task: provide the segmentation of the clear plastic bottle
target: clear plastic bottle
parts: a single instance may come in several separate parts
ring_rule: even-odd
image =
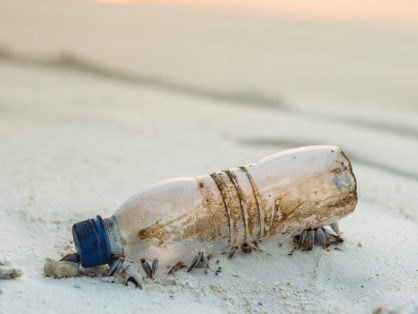
[[[158,259],[162,264],[171,265],[179,261],[188,262],[199,252],[212,253],[237,245],[280,234],[293,234],[298,233],[309,227],[318,227],[335,222],[353,211],[357,202],[356,181],[349,161],[338,146],[309,146],[290,150],[268,156],[256,163],[251,163],[244,166],[195,177],[176,178],[162,181],[133,196],[120,206],[112,217],[104,220],[99,217],[76,224],[73,228],[74,241],[83,266],[87,267],[100,264],[110,263],[113,255],[124,254],[128,259],[137,260],[143,257],[149,259]]]

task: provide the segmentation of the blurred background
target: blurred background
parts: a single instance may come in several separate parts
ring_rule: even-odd
[[[201,137],[214,139],[219,126],[234,145],[263,150],[268,146],[291,146],[314,143],[334,143],[347,149],[358,162],[408,178],[417,179],[418,95],[418,6],[414,0],[390,1],[280,1],[198,1],[180,0],[174,1],[104,0],[98,1],[76,0],[10,1],[2,0],[0,6],[1,116],[5,120],[0,129],[15,128],[18,120],[24,119],[27,128],[29,120],[45,118],[43,111],[70,115],[79,110],[88,111],[91,116],[102,117],[106,111],[112,120],[125,115],[138,127],[142,126],[141,110],[151,111],[149,119],[155,122],[165,120],[163,128],[178,125],[209,131]],[[96,95],[87,95],[92,89],[75,78],[70,79],[72,86],[68,86],[68,75],[104,82],[110,87],[123,86],[132,91],[136,87],[168,96],[169,100],[146,98],[141,92],[125,101],[126,93],[121,90],[112,92],[105,87]],[[169,138],[169,133],[152,124],[153,133],[158,129]],[[182,98],[186,96],[191,108],[176,108],[186,105]],[[35,75],[49,73],[45,82]],[[184,133],[178,128],[179,136],[190,137],[189,131]],[[181,118],[171,115],[181,111]],[[250,120],[243,123],[243,115]],[[156,139],[154,145],[162,145]]]
[[[314,294],[315,308],[310,308],[303,289],[291,300],[315,311],[325,312],[335,305],[358,312],[385,304],[406,313],[405,304],[416,309],[416,300],[410,298],[416,288],[416,264],[413,259],[413,234],[403,230],[416,230],[418,215],[418,5],[416,0],[347,1],[343,0],[292,1],[288,0],[160,0],[156,1],[124,0],[0,0],[0,232],[1,254],[11,256],[26,273],[24,291],[16,282],[16,293],[6,298],[11,305],[44,308],[43,301],[48,297],[48,306],[61,313],[64,295],[66,304],[77,304],[85,290],[73,289],[70,282],[48,282],[41,276],[42,258],[63,256],[72,250],[71,225],[100,213],[105,218],[132,194],[159,180],[176,176],[194,176],[247,163],[284,149],[311,144],[331,144],[340,146],[351,160],[358,183],[359,203],[356,211],[341,228],[351,235],[346,244],[352,251],[353,263],[369,268],[354,269],[346,279],[331,281],[363,288],[363,279],[373,272],[377,261],[384,270],[369,289],[353,289],[347,297],[345,289],[337,298],[327,270]],[[108,287],[108,312],[134,302],[124,290],[116,301]],[[86,313],[91,303],[102,306],[104,297],[96,293],[85,300]],[[369,246],[359,254],[355,249],[359,240]],[[220,296],[213,305],[221,312],[224,304]],[[249,272],[248,286],[259,279]],[[291,281],[292,271],[280,275]],[[93,280],[89,286],[93,292],[98,287]],[[41,291],[53,291],[54,300]],[[163,289],[159,294],[164,301],[167,296]],[[243,307],[231,307],[233,312],[241,311]],[[148,298],[135,300],[139,306]],[[290,311],[283,302],[280,310]],[[402,261],[409,261],[408,269]]]
[[[0,2],[0,113],[3,156],[16,156],[2,161],[6,164],[14,162],[21,173],[41,171],[35,159],[46,160],[65,178],[70,164],[86,167],[86,173],[96,169],[102,178],[110,178],[108,189],[132,184],[126,177],[139,178],[134,188],[169,176],[188,175],[243,163],[282,149],[309,144],[336,144],[344,149],[356,165],[366,169],[362,189],[364,198],[393,205],[393,182],[407,180],[407,184],[397,188],[408,190],[417,186],[418,174],[418,10],[416,1],[288,1],[200,1],[78,0],[4,1]],[[116,160],[129,174],[113,166],[109,160]],[[403,202],[417,196],[405,194],[397,197]],[[415,210],[407,209],[395,202],[396,206],[416,217]],[[385,188],[376,190],[373,178]]]

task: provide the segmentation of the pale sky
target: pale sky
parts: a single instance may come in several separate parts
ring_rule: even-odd
[[[129,4],[142,3],[183,6],[195,8],[200,8],[221,11],[227,11],[286,16],[308,18],[316,18],[330,20],[347,20],[352,21],[360,20],[374,23],[391,24],[418,26],[418,0],[365,0],[361,1],[347,0],[270,0],[151,0],[93,0],[95,1],[116,3],[117,4]]]

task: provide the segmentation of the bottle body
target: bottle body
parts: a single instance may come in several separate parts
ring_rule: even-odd
[[[284,233],[294,234],[310,227],[317,227],[335,222],[353,211],[357,202],[356,183],[349,161],[337,146],[310,146],[291,150],[269,156],[255,163],[202,176],[171,179],[160,182],[133,196],[116,211],[113,217],[117,223],[121,236],[125,255],[130,259],[137,260],[142,257],[151,259],[158,258],[161,264],[171,265],[179,261],[189,262],[200,250],[207,254],[217,252],[233,246]]]

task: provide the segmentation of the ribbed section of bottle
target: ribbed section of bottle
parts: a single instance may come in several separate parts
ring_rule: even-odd
[[[259,162],[223,171],[218,171],[209,175],[216,185],[218,196],[222,201],[222,207],[228,220],[228,226],[229,230],[228,241],[233,245],[251,241],[281,233],[293,233],[300,232],[303,227],[315,227],[337,221],[353,211],[357,202],[356,183],[349,161],[338,147],[324,147],[317,150],[314,156],[308,149],[291,151],[287,154],[269,156]]]
[[[244,242],[253,241],[263,236],[264,214],[259,202],[260,195],[253,179],[245,167],[233,168],[223,171],[219,171],[215,172],[210,175],[215,184],[222,202],[222,206],[228,219],[228,224],[229,230],[228,241],[232,244],[241,244]]]

